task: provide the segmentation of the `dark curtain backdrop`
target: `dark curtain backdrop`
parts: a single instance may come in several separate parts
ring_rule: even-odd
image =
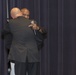
[[[7,56],[6,52],[4,48],[4,40],[1,39],[1,32],[4,27],[5,24],[6,26],[7,19],[6,21],[7,17],[6,5],[6,1],[4,0],[0,0],[0,75],[7,75]]]
[[[41,51],[41,75],[76,75],[76,20],[75,22],[76,18],[76,0],[9,0],[8,2],[9,10],[9,12],[12,7],[17,7],[21,8],[26,7],[30,10],[31,13],[30,18],[35,19],[38,23],[40,26],[44,26],[45,27],[47,31],[47,36],[48,34],[47,38],[44,43],[44,47]],[[0,74],[1,75],[7,75],[7,68],[6,63],[7,61],[5,55],[6,57],[6,53],[4,49],[2,40],[0,38],[0,70],[2,74]],[[0,18],[0,28],[1,30],[4,26],[4,23],[6,23],[6,14],[5,9],[6,11],[5,2],[5,0],[4,1],[4,3],[2,0],[0,3],[0,8],[1,10],[0,15],[1,13]],[[9,17],[10,19],[10,16]],[[5,73],[2,73],[3,72]]]

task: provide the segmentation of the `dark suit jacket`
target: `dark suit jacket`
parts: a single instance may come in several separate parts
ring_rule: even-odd
[[[30,20],[26,19],[23,17],[18,17],[18,18],[10,20],[8,25],[6,29],[4,30],[9,33],[10,31],[12,33],[13,37],[11,46],[8,59],[11,60],[22,62],[26,62],[26,56],[28,58],[28,62],[39,62],[40,58],[40,54],[38,50],[37,45],[34,34],[32,29],[27,26],[32,22]]]

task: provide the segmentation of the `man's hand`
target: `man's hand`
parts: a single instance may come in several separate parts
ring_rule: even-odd
[[[30,27],[34,30],[39,30],[39,26],[36,24],[31,24],[27,27]]]

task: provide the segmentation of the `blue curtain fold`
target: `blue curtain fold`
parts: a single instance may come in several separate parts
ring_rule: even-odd
[[[33,19],[35,19],[38,23],[41,26],[45,27],[47,31],[47,38],[44,42],[44,47],[41,51],[41,66],[40,71],[41,69],[41,75],[76,75],[76,20],[75,22],[76,18],[76,1],[74,0],[68,0],[70,1],[66,0],[8,0],[8,12],[9,18],[11,18],[10,15],[9,10],[10,12],[11,8],[16,7],[22,8],[25,7],[29,9],[31,14],[30,13],[30,18]],[[6,53],[4,48],[4,44],[3,39],[2,41],[0,37],[0,65],[1,63],[0,68],[1,73],[0,75],[7,75],[7,65],[6,67],[7,60]],[[0,8],[1,10],[0,15],[1,13],[0,18],[0,31],[3,28],[7,20],[6,11],[6,2],[4,1],[0,1]]]

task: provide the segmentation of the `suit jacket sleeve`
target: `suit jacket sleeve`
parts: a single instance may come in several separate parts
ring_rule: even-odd
[[[3,40],[7,34],[11,34],[9,26],[9,23],[8,23],[3,27],[5,28],[1,30],[2,35],[1,33],[1,36]]]

